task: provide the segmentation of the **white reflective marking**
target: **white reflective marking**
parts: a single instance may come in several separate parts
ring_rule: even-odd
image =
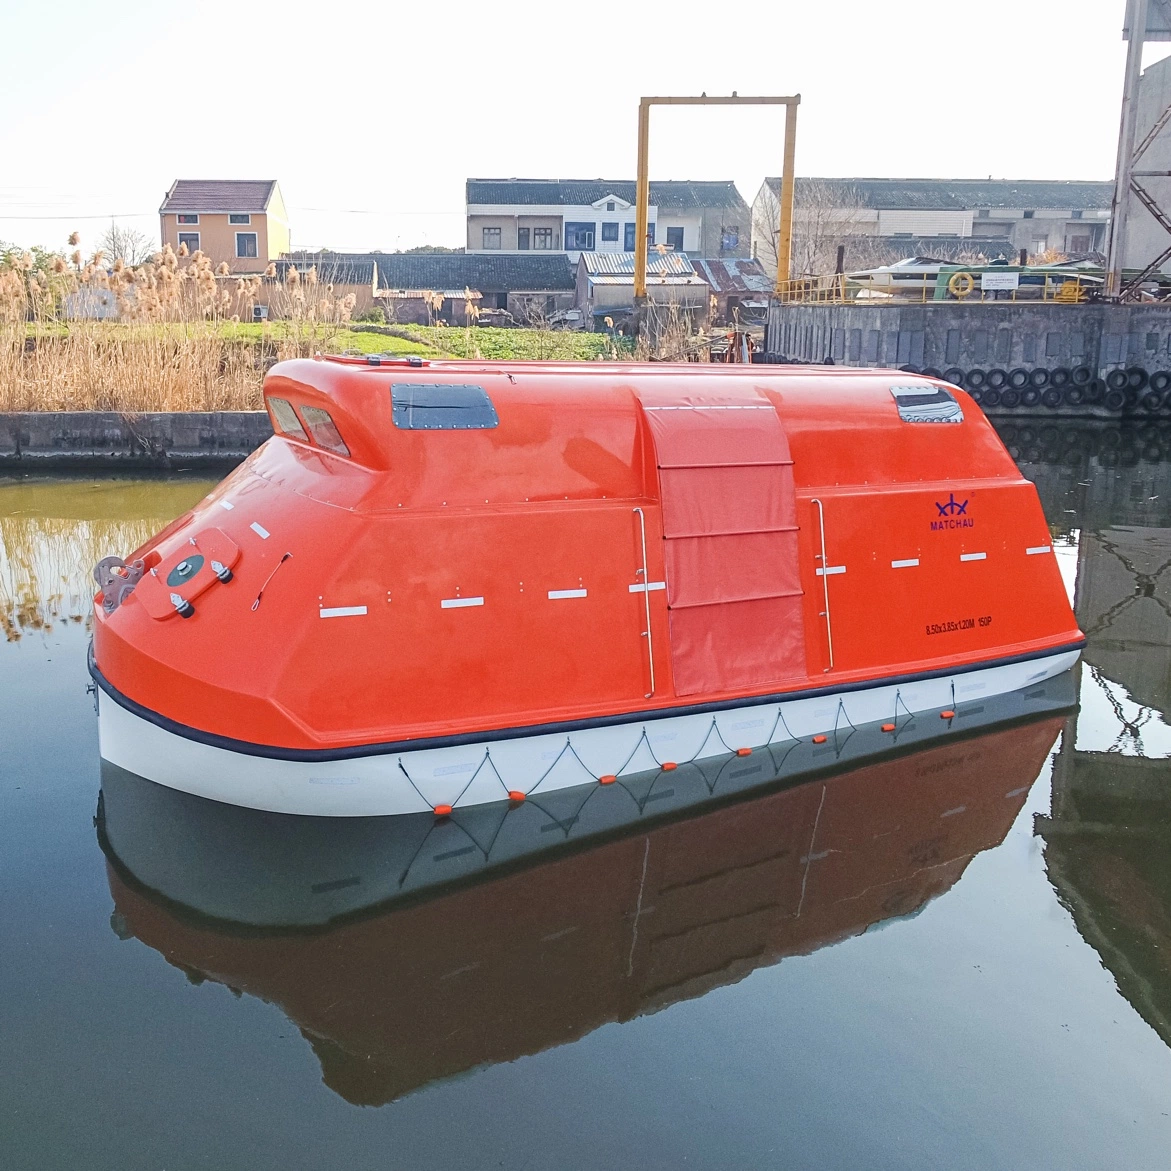
[[[895,569],[902,568],[915,567],[919,566],[920,562],[918,558],[912,558],[910,559],[892,560],[891,567]]]
[[[988,555],[984,552],[980,552],[978,553],[969,553],[960,555],[960,562],[969,562],[985,560]]]
[[[707,410],[774,410],[771,404],[752,404],[704,405],[696,404],[694,405],[679,405],[643,406],[644,411]]]
[[[652,592],[665,589],[665,582],[652,582],[645,586],[641,583],[634,584],[629,586],[629,593]]]
[[[548,591],[548,598],[551,600],[582,598],[587,596],[587,590],[583,588],[581,589],[553,590]]]
[[[341,777],[311,777],[308,783],[316,785],[351,785],[360,783],[360,778],[356,777],[351,777],[343,776]]]
[[[270,534],[264,527],[257,522],[252,522],[250,528],[255,532],[263,539],[269,539]]]
[[[843,564],[839,566],[819,567],[816,570],[816,576],[829,576],[846,573],[846,568]]]
[[[481,596],[477,597],[455,598],[441,599],[441,608],[447,609],[452,608],[460,608],[481,606],[484,605],[484,598]]]
[[[367,606],[362,605],[360,606],[336,607],[323,608],[319,609],[319,617],[324,618],[329,618],[349,616],[363,616],[367,614]]]
[[[221,500],[217,503],[219,503],[220,507],[226,510],[234,510],[234,505],[229,501],[225,500]]]
[[[1046,554],[1051,552],[1051,545],[1046,545],[1044,546],[1029,547],[1025,550],[1027,555],[1031,555]]]

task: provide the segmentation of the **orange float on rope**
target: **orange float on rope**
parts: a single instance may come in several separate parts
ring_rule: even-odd
[[[954,718],[956,714],[954,710],[947,709],[940,712],[940,717],[943,719],[950,719]]]
[[[812,737],[812,742],[815,744],[824,744],[827,740],[827,736],[823,734],[819,734]]]
[[[436,817],[446,817],[451,815],[453,808],[450,804],[440,804],[433,807],[433,811]]]
[[[885,723],[881,725],[881,731],[885,733],[896,731],[896,723]]]
[[[609,785],[615,783],[618,778],[612,774],[605,774],[598,778],[600,784],[605,785]]]
[[[751,755],[753,750],[749,747],[741,747],[736,750],[736,755],[740,757],[745,757]]]
[[[508,793],[509,800],[513,802],[523,802],[526,798],[527,795],[524,791],[514,790]]]
[[[672,771],[678,768],[677,763],[668,761],[661,764],[661,771]]]

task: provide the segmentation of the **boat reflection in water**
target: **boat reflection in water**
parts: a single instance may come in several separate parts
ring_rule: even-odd
[[[384,1104],[433,1081],[486,1064],[510,1061],[740,980],[760,966],[818,949],[919,909],[956,883],[975,854],[1001,843],[1052,749],[1074,695],[1068,673],[1030,690],[958,708],[954,722],[903,720],[895,735],[849,727],[823,745],[797,742],[605,785],[558,791],[545,800],[459,810],[450,818],[320,819],[261,813],[189,796],[104,764],[98,835],[108,856],[114,930],[149,945],[194,981],[213,980],[279,1005],[315,1049],[327,1085],[353,1104]]]

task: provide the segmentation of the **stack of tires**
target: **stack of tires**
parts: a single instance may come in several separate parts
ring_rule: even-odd
[[[1001,368],[963,370],[955,366],[944,371],[922,370],[925,375],[936,376],[963,388],[987,411],[1019,411],[1033,414],[1050,410],[1070,413],[1080,408],[1101,407],[1108,413],[1129,416],[1171,416],[1171,371],[1148,372],[1141,367],[1113,370],[1100,380],[1089,366],[1005,370]]]
[[[1009,452],[1018,463],[1060,465],[1076,468],[1082,467],[1086,459],[1095,458],[1101,466],[1133,467],[1140,463],[1157,464],[1171,458],[1171,426],[1151,420],[1119,424],[1102,422],[1080,426],[1066,422],[1059,426],[1041,420],[1017,422],[1001,420],[995,426]]]

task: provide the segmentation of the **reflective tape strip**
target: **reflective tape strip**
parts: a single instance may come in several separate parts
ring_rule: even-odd
[[[583,588],[581,589],[555,590],[548,591],[548,596],[549,600],[569,599],[576,598],[582,598],[587,596],[587,590]]]
[[[1051,545],[1046,545],[1044,546],[1029,547],[1025,550],[1027,555],[1031,555],[1046,554],[1051,552]]]
[[[329,618],[349,616],[363,616],[368,613],[367,606],[362,605],[360,606],[337,607],[323,608],[319,609],[319,617],[324,618]]]
[[[978,553],[969,553],[960,555],[960,562],[968,562],[985,560],[988,555],[984,552],[980,552]]]
[[[225,500],[221,500],[217,503],[219,503],[220,507],[226,510],[234,510],[234,505],[229,501]]]
[[[651,592],[665,589],[665,582],[652,582],[645,586],[641,583],[634,584],[629,586],[629,593],[647,592]]]
[[[251,530],[253,531],[263,539],[269,539],[270,534],[264,527],[257,522],[252,522],[250,526]]]
[[[846,573],[846,568],[843,564],[839,566],[819,567],[816,570],[816,576],[829,576]]]
[[[476,607],[484,605],[484,598],[481,596],[477,597],[455,598],[441,599],[441,608],[447,609],[454,608]]]
[[[687,404],[685,405],[672,405],[644,406],[643,411],[668,411],[689,410],[693,411],[700,410],[708,411],[715,410],[774,410],[771,404],[729,404],[725,405],[715,404]]]
[[[894,569],[913,567],[919,566],[920,562],[918,558],[911,558],[913,559],[892,560],[891,566]]]

